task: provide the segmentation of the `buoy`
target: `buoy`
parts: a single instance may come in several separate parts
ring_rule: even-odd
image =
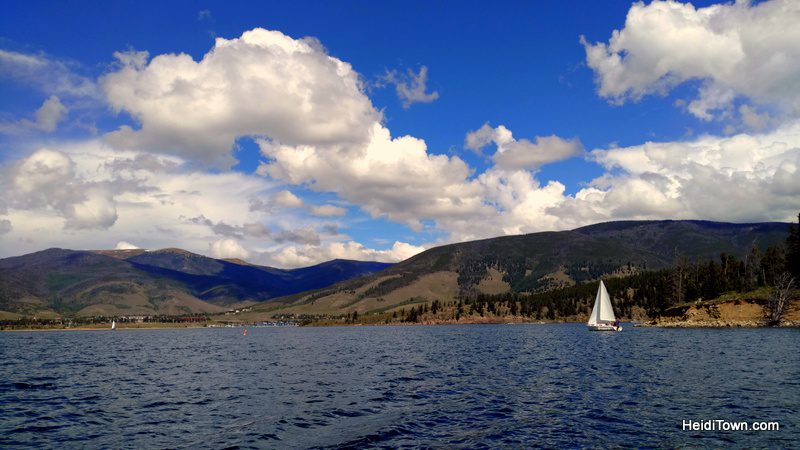
[[[244,336],[248,335],[247,334],[247,330],[245,329],[243,333]]]

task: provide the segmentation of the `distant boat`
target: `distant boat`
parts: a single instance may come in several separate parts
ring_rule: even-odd
[[[594,305],[587,325],[590,331],[622,331],[622,328],[615,317],[608,293],[601,279],[599,286]]]
[[[116,324],[114,320],[112,320],[111,329],[111,330],[115,330],[116,328]]]

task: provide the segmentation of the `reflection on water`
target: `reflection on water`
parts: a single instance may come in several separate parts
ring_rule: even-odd
[[[581,325],[477,325],[473,326],[290,328],[249,329],[246,337],[238,329],[0,333],[0,446],[87,447],[298,447],[431,446],[446,447],[594,446],[695,446],[790,447],[800,442],[800,331],[787,329],[659,329],[626,327],[623,333],[591,333]],[[720,419],[738,421],[780,421],[781,431],[741,432],[681,431],[681,420]]]

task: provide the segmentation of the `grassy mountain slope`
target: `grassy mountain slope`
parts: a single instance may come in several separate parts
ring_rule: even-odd
[[[87,315],[129,315],[211,313],[223,311],[228,307],[245,302],[257,302],[310,289],[321,288],[346,279],[373,273],[391,265],[382,263],[336,260],[305,268],[286,270],[209,258],[179,249],[166,249],[149,252],[138,250],[77,251],[58,249],[50,249],[41,252],[0,260],[0,310],[18,314],[49,316],[62,314]]]
[[[678,257],[685,257],[690,261],[716,259],[723,252],[743,257],[754,244],[763,249],[782,242],[787,236],[789,224],[779,223],[737,224],[700,221],[624,221],[598,224],[570,231],[537,233],[497,238],[447,245],[430,249],[377,274],[343,282],[324,289],[280,298],[254,307],[252,317],[259,318],[279,314],[311,314],[378,313],[404,309],[409,305],[474,297],[480,293],[521,292],[539,292],[612,275],[623,275],[667,267]]]

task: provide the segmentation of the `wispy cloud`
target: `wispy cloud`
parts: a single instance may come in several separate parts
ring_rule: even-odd
[[[427,84],[428,68],[423,65],[416,74],[412,69],[407,69],[405,73],[395,70],[387,71],[377,84],[379,87],[389,85],[394,85],[398,97],[401,101],[404,109],[409,109],[414,103],[430,103],[438,99],[439,95],[438,91],[426,92],[428,89]]]
[[[55,59],[43,54],[28,54],[0,49],[0,76],[8,77],[20,83],[32,86],[45,94],[71,98],[89,98],[96,99],[101,97],[94,79],[78,74],[75,69],[77,64],[64,60]]]
[[[35,113],[35,120],[23,119],[11,122],[0,122],[0,134],[24,134],[33,131],[51,132],[55,131],[58,125],[64,118],[69,111],[61,102],[57,96],[53,95],[49,97]]]

